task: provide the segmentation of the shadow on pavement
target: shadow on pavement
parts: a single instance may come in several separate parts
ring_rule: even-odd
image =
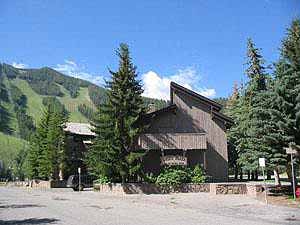
[[[25,208],[40,207],[46,207],[42,205],[32,204],[12,204],[10,205],[0,205],[0,209],[16,208]]]
[[[4,221],[6,220],[0,220],[0,225],[17,225],[36,224],[50,224],[59,221],[59,220],[52,218],[40,218],[42,219],[34,218],[29,218],[31,219],[17,220],[10,220]]]

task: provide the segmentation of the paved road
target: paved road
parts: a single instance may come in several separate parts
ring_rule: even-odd
[[[267,224],[271,225],[296,224],[300,225],[300,210],[285,207],[271,206],[247,197],[241,196],[214,196],[205,193],[195,194],[148,195],[132,195],[120,196],[97,193],[90,191],[86,191],[79,193],[74,192],[68,189],[44,190],[31,190],[20,188],[10,188],[0,187],[0,224],[16,225],[39,224],[48,224],[91,225],[95,224],[124,225],[197,225],[205,224],[214,225],[259,225]]]

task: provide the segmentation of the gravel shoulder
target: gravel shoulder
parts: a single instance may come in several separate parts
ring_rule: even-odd
[[[215,196],[205,193],[176,194],[162,195],[157,194],[153,195],[114,195],[106,194],[90,191],[85,191],[80,193],[67,189],[37,190],[18,188],[12,188],[0,187],[0,224],[63,224],[78,225],[82,224],[89,225],[95,224],[128,225],[137,225],[141,224],[148,225],[177,225],[182,225],[205,224],[216,225],[225,224],[236,225],[279,224],[300,224],[300,210],[295,208],[291,208],[280,206],[266,205],[262,202],[244,196],[234,195],[226,195]]]

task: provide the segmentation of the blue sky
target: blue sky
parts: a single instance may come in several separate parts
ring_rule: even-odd
[[[228,96],[232,89],[233,83],[244,80],[246,41],[248,37],[252,38],[258,47],[262,49],[262,53],[269,64],[277,60],[280,44],[292,19],[300,16],[300,0],[259,0],[255,1],[173,0],[98,1],[52,0],[34,1],[0,0],[0,61],[13,64],[17,67],[25,67],[36,68],[46,66],[50,66],[70,75],[87,79],[99,84],[103,83],[103,78],[109,78],[108,68],[117,69],[118,60],[114,53],[120,42],[129,43],[134,63],[138,68],[139,75],[144,84],[146,96],[161,98],[167,98],[169,81],[173,80],[183,85],[210,97]]]

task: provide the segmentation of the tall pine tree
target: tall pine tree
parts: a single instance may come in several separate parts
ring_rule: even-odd
[[[121,44],[117,52],[119,59],[119,68],[117,72],[110,71],[112,78],[110,82],[107,82],[108,94],[107,102],[101,106],[95,124],[97,137],[88,155],[87,159],[90,169],[99,176],[105,176],[112,181],[123,181],[121,182],[136,180],[141,170],[141,164],[138,162],[143,154],[134,150],[137,137],[142,131],[144,127],[139,121],[142,116],[145,112],[142,96],[143,90],[141,85],[137,78],[136,67],[132,64],[127,44]]]
[[[262,142],[262,135],[259,131],[262,129],[263,123],[262,124],[263,119],[262,115],[255,110],[256,106],[260,101],[259,97],[258,99],[259,94],[266,91],[266,76],[265,72],[264,61],[262,57],[259,52],[259,49],[255,47],[253,41],[249,38],[247,45],[247,63],[248,67],[246,71],[249,80],[246,86],[243,91],[242,96],[240,99],[240,106],[241,110],[240,119],[240,130],[242,135],[238,142],[238,148],[240,153],[238,161],[240,165],[242,165],[245,170],[252,172],[253,178],[256,177],[257,179],[258,159],[260,157],[265,157],[266,150]]]
[[[62,113],[58,108],[53,105],[47,105],[47,107],[44,111],[40,122],[38,126],[35,134],[30,142],[30,148],[28,154],[28,174],[30,178],[37,178],[46,180],[51,178],[54,179],[58,179],[59,169],[61,169],[64,157],[64,139],[65,137],[63,129],[64,124],[67,120],[66,114]]]
[[[289,146],[290,143],[300,144],[300,128],[299,124],[300,96],[299,97],[300,89],[300,20],[298,19],[292,22],[291,26],[288,30],[285,38],[282,43],[281,54],[279,61],[276,63],[275,76],[274,89],[275,97],[272,105],[271,106],[275,113],[279,114],[278,124],[281,132],[278,138],[281,144],[280,148]],[[291,177],[290,170],[288,168],[288,175]],[[284,154],[283,149],[280,154]],[[288,157],[285,161],[289,161]],[[290,168],[290,164],[286,165]]]

